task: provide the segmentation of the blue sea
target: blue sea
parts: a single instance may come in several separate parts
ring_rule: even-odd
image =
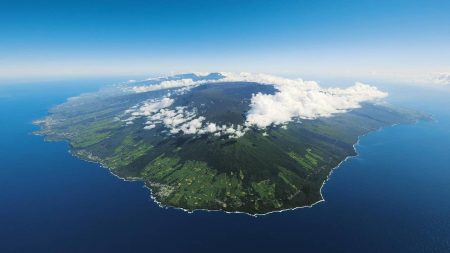
[[[357,147],[359,156],[349,159],[335,170],[323,189],[324,201],[312,207],[277,213],[255,218],[247,215],[200,211],[190,214],[179,210],[161,208],[150,199],[148,191],[141,182],[125,182],[98,165],[80,160],[69,154],[67,144],[63,142],[44,142],[43,137],[30,134],[37,129],[32,120],[45,116],[49,108],[65,101],[68,97],[95,90],[110,81],[98,80],[77,80],[79,81],[47,82],[0,86],[0,252],[248,252],[450,252],[450,89],[432,89],[397,85],[381,87],[391,93],[389,100],[393,104],[419,110],[434,115],[435,121],[389,127],[363,137]]]

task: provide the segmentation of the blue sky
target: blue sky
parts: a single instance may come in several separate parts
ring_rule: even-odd
[[[435,73],[450,72],[450,1],[396,1],[299,1],[199,1],[129,1],[44,1],[0,0],[0,78],[24,78],[108,75],[139,75],[191,71],[242,71],[304,76],[375,77],[397,79],[420,78]]]

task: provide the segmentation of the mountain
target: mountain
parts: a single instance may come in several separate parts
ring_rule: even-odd
[[[37,133],[46,136],[48,140],[67,140],[72,153],[83,159],[100,163],[120,178],[142,180],[152,191],[152,195],[161,205],[182,208],[190,211],[200,209],[234,211],[258,214],[311,205],[322,200],[321,188],[333,169],[347,157],[356,155],[354,145],[360,136],[383,127],[403,123],[411,123],[428,117],[417,112],[393,107],[378,100],[384,94],[372,87],[360,85],[347,89],[323,89],[313,83],[263,76],[253,76],[246,74],[235,76],[223,73],[184,74],[119,85],[73,98],[51,110],[46,118],[34,122],[42,127]]]

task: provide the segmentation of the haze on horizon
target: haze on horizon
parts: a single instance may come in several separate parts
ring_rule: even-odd
[[[259,72],[286,75],[367,78],[446,85],[450,84],[450,14],[450,1],[440,1],[401,0],[395,1],[206,1],[202,0],[170,1],[35,1],[7,0],[0,3],[0,80],[15,80],[57,77],[148,75],[154,73],[205,71]]]

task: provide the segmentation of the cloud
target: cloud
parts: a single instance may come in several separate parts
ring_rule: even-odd
[[[251,100],[251,108],[247,114],[246,123],[247,127],[253,125],[260,128],[264,128],[272,124],[283,124],[293,120],[294,118],[309,119],[314,119],[320,117],[329,117],[337,113],[343,113],[355,108],[359,108],[362,102],[376,101],[387,96],[388,94],[377,89],[376,87],[358,82],[354,85],[345,89],[337,88],[322,88],[316,81],[304,81],[300,79],[290,79],[264,74],[238,73],[222,73],[227,81],[240,81],[255,82],[263,84],[272,85],[278,90],[275,94],[265,94],[259,93],[253,96]]]
[[[148,121],[145,123],[147,126],[151,126],[161,124],[165,126],[169,131],[170,134],[176,134],[180,132],[187,134],[196,134],[200,130],[202,126],[202,122],[204,121],[205,117],[197,117],[195,110],[190,111],[186,110],[186,107],[177,107],[174,109],[162,109],[152,115],[148,116],[147,119]]]
[[[214,123],[209,123],[206,127],[205,131],[210,132],[208,133],[213,133],[218,131],[219,130],[216,124]]]
[[[352,109],[359,108],[362,102],[373,101],[387,96],[387,93],[381,92],[375,87],[357,82],[355,85],[345,89],[333,88],[326,89],[322,88],[315,82],[306,82],[299,80],[294,83],[286,83],[276,86],[278,90],[274,95],[258,93],[251,98],[251,108],[247,114],[246,125],[254,125],[260,128],[264,128],[272,124],[283,124],[293,120],[294,118],[309,119],[314,119],[320,117],[329,117],[335,114],[345,112]]]
[[[147,125],[143,128],[146,129],[147,129],[147,130],[155,128],[157,126],[154,124],[149,124],[151,125]]]
[[[169,107],[173,104],[174,100],[170,98],[164,97],[165,98],[157,99],[151,99],[146,101],[140,105],[136,105],[125,111],[125,115],[130,115],[132,116],[123,120],[124,121],[128,124],[132,124],[134,120],[143,116],[148,116],[157,111],[163,108]]]
[[[225,136],[231,138],[237,138],[243,136],[245,132],[249,129],[240,125],[225,125],[219,126],[218,124],[211,122],[205,122],[206,118],[202,116],[198,116],[196,108],[190,110],[185,106],[179,106],[172,109],[167,108],[173,103],[173,100],[161,99],[162,100],[147,102],[141,105],[134,106],[125,112],[126,115],[132,115],[132,116],[123,120],[126,124],[132,124],[135,119],[146,117],[147,120],[144,125],[144,129],[149,130],[156,128],[157,125],[162,125],[168,130],[168,134],[177,134],[179,133],[192,135],[213,134],[217,136]]]
[[[220,73],[198,72],[193,73],[189,73],[181,74],[170,76],[164,76],[153,78],[149,78],[145,80],[137,82],[135,80],[131,80],[126,83],[127,85],[134,84],[134,86],[128,86],[122,89],[125,91],[130,91],[138,93],[154,91],[168,89],[173,89],[182,88],[177,90],[179,91],[188,90],[193,87],[206,83],[217,82],[225,77]]]
[[[444,73],[439,73],[435,74],[432,78],[433,83],[440,85],[444,85],[445,86],[450,85],[450,73],[448,73],[442,72]]]
[[[243,73],[220,72],[219,75],[222,78],[214,79],[206,79],[194,80],[190,78],[177,79],[173,80],[162,80],[158,83],[153,83],[149,85],[145,85],[135,86],[131,87],[131,90],[137,93],[147,92],[167,89],[186,88],[190,88],[204,84],[211,83],[236,82],[255,82],[268,85],[278,85],[291,84],[297,82],[294,80],[263,74],[254,74],[242,72]],[[197,77],[206,77],[214,73],[202,73],[200,74],[196,74]],[[157,81],[161,78],[153,78],[148,80]]]
[[[316,81],[305,81],[301,79],[289,79],[265,74],[233,73],[220,72],[221,78],[210,80],[200,80],[184,79],[165,81],[151,85],[133,87],[134,92],[145,92],[163,89],[181,88],[182,90],[208,83],[241,82],[253,82],[274,86],[278,92],[274,94],[267,94],[257,93],[252,96],[249,110],[246,115],[245,125],[224,125],[220,126],[215,123],[206,121],[204,117],[197,117],[195,108],[189,111],[186,107],[178,107],[174,109],[164,109],[173,104],[173,99],[167,97],[157,101],[151,101],[139,107],[131,108],[131,118],[145,116],[149,119],[144,128],[153,129],[158,124],[163,124],[173,134],[181,132],[185,134],[204,134],[209,133],[218,136],[225,135],[234,138],[244,135],[250,126],[255,126],[259,128],[265,128],[271,125],[283,125],[295,119],[313,119],[321,117],[328,117],[360,107],[363,102],[376,101],[389,95],[373,86],[357,82],[352,86],[344,89],[340,88],[322,88]],[[206,72],[203,76],[209,76]],[[443,78],[448,78],[448,75]]]
[[[173,80],[163,81],[158,84],[150,85],[139,86],[135,86],[131,88],[134,91],[138,93],[145,92],[160,90],[167,89],[179,88],[193,86],[197,85],[205,81],[194,81],[191,79],[180,79],[178,80]]]
[[[181,124],[180,130],[185,134],[197,134],[202,127],[203,123],[203,121],[206,119],[203,117],[198,117],[182,125]]]
[[[149,115],[154,112],[160,109],[168,107],[174,102],[174,100],[170,98],[163,98],[160,100],[152,100],[148,102],[145,102],[144,105],[140,106],[138,111],[132,113],[133,116],[139,115],[143,115],[145,116]]]

